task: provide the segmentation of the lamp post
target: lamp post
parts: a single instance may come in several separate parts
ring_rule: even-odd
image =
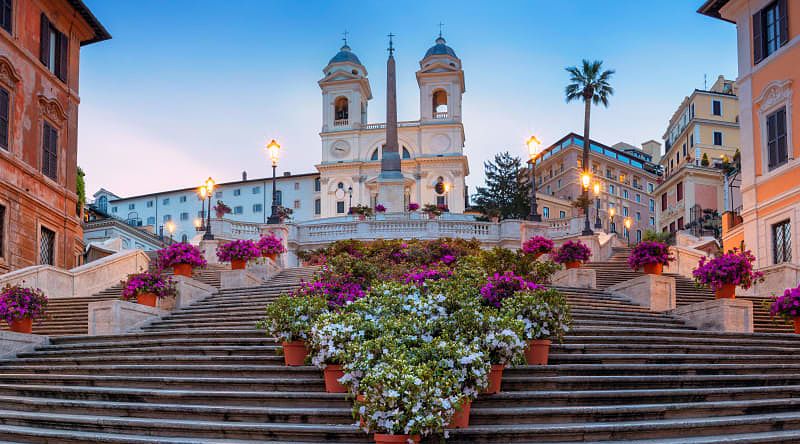
[[[608,211],[609,215],[609,231],[612,233],[616,233],[616,231],[614,221],[615,211],[615,207],[610,207]]]
[[[275,139],[272,139],[266,148],[268,151],[272,164],[272,194],[271,213],[267,222],[269,224],[276,224],[280,223],[280,218],[278,214],[277,201],[276,178],[276,170],[279,152],[281,147],[276,141]]]
[[[583,196],[586,200],[583,207],[585,215],[584,222],[584,228],[581,234],[584,235],[593,235],[594,233],[590,225],[589,212],[588,197],[588,193],[591,183],[591,174],[585,168],[587,166],[584,166],[584,171],[581,175],[581,182],[583,189]]]
[[[348,211],[351,207],[352,209],[352,200],[353,190],[352,186],[349,186],[348,189],[349,198],[349,202]]]
[[[201,188],[204,188],[206,197],[208,200],[207,217],[207,221],[205,229],[205,233],[203,236],[203,240],[213,240],[214,236],[211,232],[211,222],[210,224],[211,216],[211,200],[215,186],[216,185],[213,179],[209,177]]]
[[[595,208],[596,206],[596,216],[595,221],[594,228],[598,229],[602,229],[602,222],[600,216],[600,194],[601,186],[599,182],[594,182],[593,189],[595,197],[596,203]]]
[[[542,218],[538,211],[538,205],[536,197],[536,193],[537,189],[535,168],[536,166],[536,162],[541,150],[541,143],[536,136],[532,136],[527,139],[526,143],[528,150],[531,166],[531,185],[530,208],[530,212],[528,216],[529,221],[541,222]]]
[[[624,225],[626,229],[627,244],[629,248],[630,246],[630,231],[632,223],[632,219],[630,217],[626,217],[624,220]]]
[[[175,226],[174,221],[170,220],[166,222],[165,226],[167,230],[169,233],[170,244],[174,243],[173,242],[173,235],[176,227]]]
[[[197,230],[200,231],[203,229],[202,225],[205,219],[205,204],[206,198],[208,193],[205,185],[201,185],[197,190],[198,199],[201,201],[201,211],[199,220],[199,224],[195,223]]]

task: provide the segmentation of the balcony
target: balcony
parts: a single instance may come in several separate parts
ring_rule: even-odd
[[[433,115],[433,119],[438,120],[444,120],[449,119],[449,114],[446,110],[445,112],[434,112]]]
[[[723,225],[723,232],[727,232],[739,225],[743,223],[743,218],[741,215],[742,209],[742,205],[732,210],[723,213],[722,221]]]
[[[336,127],[342,127],[349,126],[349,119],[336,119],[338,120],[334,120],[333,126]]]

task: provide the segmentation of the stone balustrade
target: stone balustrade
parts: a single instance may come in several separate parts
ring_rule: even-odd
[[[126,250],[69,270],[65,270],[47,265],[39,265],[25,268],[0,276],[0,287],[19,284],[29,287],[40,288],[50,298],[87,297],[117,284],[126,278],[128,274],[138,273],[147,269],[150,262],[149,257],[141,250]]]

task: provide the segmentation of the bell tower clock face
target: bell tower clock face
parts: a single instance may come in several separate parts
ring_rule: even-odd
[[[343,199],[345,195],[345,193],[343,189],[337,189],[335,193],[336,198],[339,199]]]
[[[350,152],[350,145],[346,141],[342,140],[337,140],[339,141],[334,142],[330,149],[332,156],[336,158],[342,158],[347,156]]]

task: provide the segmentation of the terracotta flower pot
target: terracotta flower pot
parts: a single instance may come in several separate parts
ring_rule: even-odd
[[[179,276],[192,277],[192,266],[189,264],[183,263],[173,265],[173,275]]]
[[[534,253],[533,256],[534,260],[538,260],[544,253],[538,252],[539,253]]]
[[[551,344],[551,340],[547,339],[542,340],[528,340],[528,346],[525,351],[525,357],[528,365],[547,365],[549,356],[549,352]]]
[[[499,393],[501,388],[502,376],[505,365],[503,364],[491,364],[491,370],[488,377],[489,383],[487,387],[480,393],[484,394],[494,394]]]
[[[157,296],[153,293],[141,293],[136,296],[137,303],[148,306],[152,307],[156,307],[157,303]]]
[[[234,270],[242,270],[246,268],[246,265],[247,261],[242,259],[232,259],[231,262],[231,269]]]
[[[581,266],[581,262],[579,261],[569,261],[564,264],[566,269],[573,269],[578,268]]]
[[[647,264],[643,265],[643,269],[644,273],[654,275],[662,275],[663,269],[663,264],[659,263],[654,263],[650,264]]]
[[[723,284],[721,288],[715,291],[715,299],[735,299],[735,293],[736,285],[732,284]]]
[[[27,318],[20,319],[14,320],[9,323],[9,327],[12,332],[31,334],[32,330],[32,319]]]
[[[262,253],[262,257],[271,259],[271,260],[275,261],[277,257],[277,254],[275,253]]]
[[[305,360],[309,353],[305,341],[297,340],[299,341],[284,342],[282,343],[284,354],[285,365],[290,366],[304,366]]]
[[[328,364],[324,369],[324,374],[325,388],[327,393],[347,393],[347,388],[337,380],[345,375],[341,365],[335,364]]]
[[[366,422],[363,416],[359,414],[359,425],[363,430],[366,426]],[[360,394],[359,393],[356,397],[356,401],[360,403],[363,403],[366,399],[364,395]]]
[[[468,399],[457,409],[451,418],[446,428],[450,429],[465,428],[469,427],[469,418],[470,414],[471,400]]]
[[[376,444],[406,444],[410,438],[415,444],[420,442],[420,435],[406,435],[383,434],[376,433],[372,436]]]
[[[794,324],[794,331],[796,334],[800,334],[800,318],[794,318],[793,322]]]

